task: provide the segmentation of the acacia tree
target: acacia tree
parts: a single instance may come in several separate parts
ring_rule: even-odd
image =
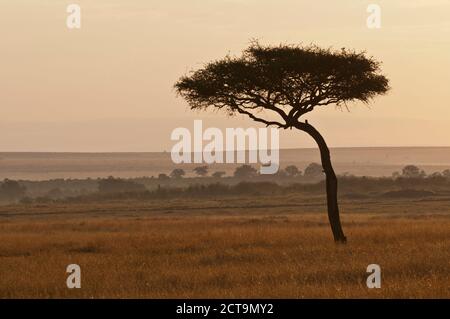
[[[323,169],[321,165],[317,163],[311,163],[305,168],[304,175],[306,177],[313,177],[323,176]]]
[[[293,46],[289,45],[265,46],[255,42],[250,45],[240,57],[228,57],[206,64],[203,68],[181,77],[175,85],[176,92],[185,99],[192,109],[205,110],[211,108],[224,110],[230,115],[243,114],[257,122],[284,129],[295,128],[308,133],[316,142],[320,150],[322,166],[326,177],[326,185],[328,214],[335,242],[346,242],[340,221],[337,194],[337,178],[331,163],[329,149],[323,137],[307,120],[302,121],[301,117],[317,108],[332,105],[339,107],[347,107],[348,102],[359,101],[367,103],[377,95],[386,93],[389,89],[388,79],[380,73],[380,63],[363,52],[356,52],[344,49],[337,51],[311,46]]]
[[[301,171],[294,165],[289,165],[284,169],[288,176],[293,177],[297,177],[295,176],[301,175]]]
[[[205,177],[208,173],[208,166],[199,166],[201,167],[197,167],[192,170],[198,175],[202,177]]]

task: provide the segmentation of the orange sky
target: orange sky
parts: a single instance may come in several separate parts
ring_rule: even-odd
[[[352,105],[350,113],[338,111],[331,107],[313,112],[307,117],[324,135],[331,146],[450,146],[450,0],[324,1],[276,0],[170,0],[164,1],[142,0],[74,0],[70,1],[2,0],[0,18],[0,151],[158,151],[171,148],[170,131],[179,126],[191,128],[195,119],[204,119],[204,126],[230,127],[254,125],[250,120],[240,117],[230,119],[221,114],[203,114],[189,111],[185,102],[175,96],[172,86],[178,77],[212,59],[221,58],[227,53],[238,54],[254,37],[266,44],[312,42],[322,46],[347,47],[366,51],[383,62],[384,73],[390,78],[392,89],[388,96],[376,99],[369,109],[363,105]],[[281,133],[281,147],[309,147],[314,145],[306,135],[293,131]],[[82,8],[82,26],[80,30],[69,30],[66,26],[66,5],[77,2]],[[367,8],[368,3],[379,3],[382,9],[382,29],[373,30],[366,28]]]

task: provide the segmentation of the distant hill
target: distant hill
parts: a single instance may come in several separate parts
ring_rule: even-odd
[[[156,176],[160,173],[168,173],[176,167],[185,169],[188,174],[193,174],[192,170],[200,164],[185,164],[177,165],[173,164],[169,152],[150,153],[0,153],[0,179],[8,178],[13,179],[44,180],[58,178],[69,178],[106,177],[112,175],[118,177],[129,177]],[[333,163],[338,174],[348,173],[360,176],[389,176],[395,171],[400,171],[402,167],[408,164],[418,165],[428,173],[439,171],[450,168],[450,147],[369,147],[365,148],[335,148],[331,150]],[[295,165],[302,169],[312,162],[320,162],[318,149],[282,149],[280,153],[281,166]],[[239,164],[215,164],[210,166],[210,172],[223,171],[230,175]]]

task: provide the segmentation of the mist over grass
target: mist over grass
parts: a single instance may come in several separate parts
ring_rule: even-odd
[[[175,181],[156,182],[151,179],[131,179],[127,180],[114,178],[95,180],[33,182],[20,182],[34,192],[35,196],[24,196],[14,201],[4,201],[4,204],[18,202],[23,204],[59,202],[66,203],[105,201],[112,200],[143,200],[189,198],[205,199],[212,198],[223,198],[235,196],[269,196],[286,194],[321,195],[325,194],[325,180],[307,182],[297,178],[273,180],[257,177],[247,180],[232,178],[212,179],[206,178],[187,178],[180,181]],[[358,199],[373,198],[401,198],[408,197],[415,198],[435,196],[450,196],[450,179],[440,176],[435,176],[415,178],[386,178],[339,176],[339,195],[344,198]],[[105,188],[104,184],[113,184]]]

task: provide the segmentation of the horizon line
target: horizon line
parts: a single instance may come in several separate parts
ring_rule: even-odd
[[[142,153],[172,153],[166,150],[156,151],[47,151],[49,150],[41,151],[4,151],[0,150],[0,154],[3,153],[55,153],[78,154],[102,154],[121,153],[125,154]],[[450,146],[341,146],[337,147],[329,147],[330,150],[337,149],[366,149],[401,148],[405,149],[408,148],[450,148]],[[279,148],[279,151],[286,150],[316,150],[320,151],[318,147],[299,147],[297,148]],[[244,150],[233,150],[234,152],[239,151],[246,151],[244,152],[253,151],[259,151],[246,149]],[[221,152],[232,152],[225,150],[221,150]],[[189,153],[195,153],[194,151]]]

